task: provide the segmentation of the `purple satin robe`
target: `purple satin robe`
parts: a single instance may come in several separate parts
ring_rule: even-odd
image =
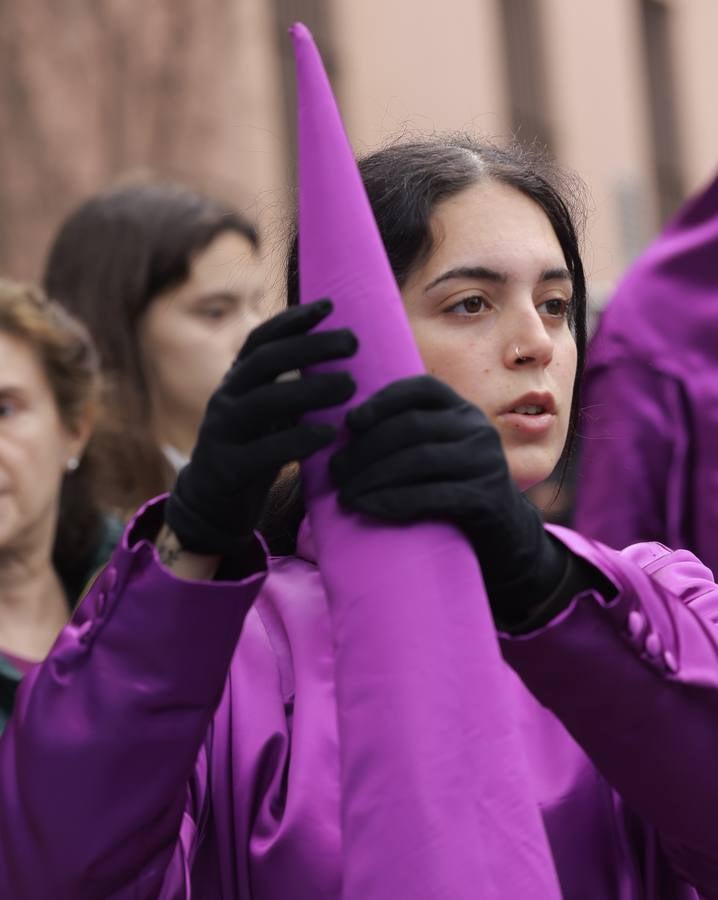
[[[589,351],[583,388],[582,453],[578,479],[575,524],[579,531],[617,548],[639,541],[657,540],[670,546],[688,548],[718,574],[718,504],[713,499],[718,491],[718,177],[699,195],[691,200],[630,269],[605,309]]]
[[[342,748],[338,740],[334,659],[348,648],[337,646],[307,524],[302,527],[298,557],[269,560],[268,570],[239,582],[182,582],[161,566],[152,543],[140,537],[149,519],[157,520],[156,504],[143,511],[46,659],[21,685],[14,716],[0,741],[0,892],[2,900],[150,900],[340,900],[343,845],[339,793]],[[536,633],[501,640],[532,781],[565,899],[574,900],[689,900],[718,898],[718,778],[714,775],[718,749],[718,591],[707,570],[689,553],[646,544],[618,553],[561,528],[553,534],[603,571],[619,589],[611,603],[591,591],[577,597],[558,618]],[[471,648],[474,635],[466,632],[460,654]],[[400,659],[412,634],[394,646]],[[437,684],[451,702],[453,684]],[[376,721],[376,730],[392,728],[392,721]],[[343,710],[345,726],[351,727],[351,710]]]

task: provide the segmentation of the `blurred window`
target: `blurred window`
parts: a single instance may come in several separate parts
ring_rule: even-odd
[[[287,29],[296,22],[302,22],[310,29],[320,52],[327,72],[336,94],[336,58],[333,48],[332,35],[331,4],[330,0],[273,0],[278,52],[281,69],[281,80],[285,111],[285,124],[287,139],[287,158],[291,161],[293,170],[296,165],[296,98],[294,60],[292,44],[288,38]]]
[[[511,127],[516,137],[524,144],[536,140],[552,151],[552,137],[549,123],[547,95],[545,83],[544,49],[542,44],[541,13],[539,0],[499,0],[498,6],[501,14],[508,79]]]
[[[675,212],[685,195],[682,173],[682,157],[676,107],[674,80],[674,61],[671,45],[672,10],[667,0],[637,0],[640,4],[648,94],[654,173],[657,191],[661,221],[665,221]]]

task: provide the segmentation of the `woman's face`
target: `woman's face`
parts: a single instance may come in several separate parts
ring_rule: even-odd
[[[149,393],[155,434],[164,443],[174,444],[180,451],[189,452],[209,398],[231,365],[250,331],[261,321],[260,304],[263,293],[262,266],[258,255],[248,240],[238,233],[228,231],[220,234],[205,248],[194,256],[187,281],[154,297],[140,322],[138,337],[141,359]]]
[[[35,539],[38,533],[54,534],[61,482],[70,458],[80,456],[90,425],[75,433],[63,424],[50,386],[40,361],[31,347],[21,339],[0,331],[0,549],[8,550]]]
[[[572,283],[560,245],[545,212],[527,196],[499,182],[486,180],[437,205],[430,222],[435,246],[429,258],[411,274],[402,291],[409,319],[427,371],[441,379],[484,412],[499,433],[512,477],[523,491],[547,477],[554,467],[566,441],[577,360],[576,345],[566,318],[572,295]]]

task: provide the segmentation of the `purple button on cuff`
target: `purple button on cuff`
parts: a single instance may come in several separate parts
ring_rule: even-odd
[[[674,674],[678,671],[678,665],[675,656],[672,652],[667,650],[663,655],[663,659],[666,669],[670,672]]]
[[[103,617],[102,616],[104,612],[107,598],[107,593],[103,590],[96,596],[95,607],[95,618]]]
[[[646,626],[646,620],[644,615],[637,610],[632,610],[629,615],[627,622],[628,632],[631,639],[636,640],[639,638]]]
[[[651,632],[646,638],[644,646],[647,654],[652,657],[656,657],[660,655],[662,648],[660,637],[655,632]]]
[[[104,573],[104,586],[107,591],[112,591],[117,582],[118,576],[117,570],[115,566],[110,565]]]
[[[87,644],[90,639],[92,628],[94,624],[93,620],[87,619],[77,630],[76,637],[80,644]]]

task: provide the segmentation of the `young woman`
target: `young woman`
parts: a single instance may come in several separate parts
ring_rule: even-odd
[[[108,405],[116,417],[104,424],[106,467],[101,479],[102,499],[108,506],[131,512],[143,501],[171,487],[177,472],[189,457],[206,404],[249,333],[261,320],[262,277],[258,235],[253,225],[231,208],[178,184],[146,181],[119,186],[87,199],[61,226],[49,252],[44,279],[45,290],[87,325],[97,344],[108,389]]]
[[[536,795],[565,897],[598,899],[718,897],[718,781],[711,773],[718,746],[718,645],[711,620],[718,609],[718,591],[705,568],[690,554],[648,544],[620,554],[563,529],[548,532],[520,492],[549,475],[572,434],[584,339],[585,285],[572,219],[557,190],[528,158],[462,138],[436,138],[379,151],[363,161],[361,170],[428,374],[395,382],[348,413],[349,442],[330,462],[340,500],[347,508],[396,523],[443,519],[462,529],[479,558],[505,658],[513,670],[516,701]],[[342,870],[333,633],[310,534],[290,490],[266,521],[267,537],[296,538],[295,552],[269,561],[254,533],[279,469],[330,444],[334,429],[300,417],[350,399],[355,385],[342,371],[283,377],[356,352],[356,338],[347,330],[315,330],[331,311],[330,300],[287,310],[255,330],[209,404],[191,460],[170,496],[144,506],[52,654],[22,689],[18,713],[0,743],[0,894],[23,900],[51,890],[55,898],[340,898]],[[55,722],[68,722],[59,744]],[[290,269],[290,300],[297,275]]]
[[[33,287],[4,280],[0,281],[0,731],[10,714],[16,689],[23,674],[42,660],[66,623],[88,578],[104,563],[120,537],[122,529],[103,518],[95,502],[93,476],[94,456],[84,454],[98,408],[100,379],[98,360],[92,343],[84,327]]]

